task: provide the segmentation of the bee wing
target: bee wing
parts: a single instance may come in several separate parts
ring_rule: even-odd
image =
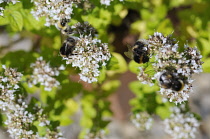
[[[124,53],[128,58],[133,59],[133,55],[132,52],[131,52],[127,51],[129,52],[124,52]]]
[[[123,53],[128,57],[128,58],[133,59],[133,57],[132,46],[128,45],[127,44],[128,50],[129,51]]]

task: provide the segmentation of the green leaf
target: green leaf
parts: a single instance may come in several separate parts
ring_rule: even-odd
[[[141,94],[143,87],[143,85],[139,82],[141,81],[134,81],[130,83],[129,84],[129,88],[132,92],[136,94],[136,95]]]
[[[11,11],[11,13],[9,15],[9,22],[11,27],[13,31],[21,31],[23,27],[23,18],[20,12],[16,11]]]
[[[140,64],[137,63],[133,60],[129,62],[128,67],[130,71],[136,74],[140,73],[139,72],[139,70]]]
[[[35,19],[31,13],[30,14],[30,10],[26,9],[22,9],[20,10],[21,14],[22,14],[24,27],[25,29],[30,31],[31,30],[40,30],[43,26],[44,25],[42,21],[39,20],[39,21]]]
[[[151,86],[147,84],[143,84],[143,92],[146,93],[151,93],[156,92],[159,88],[159,87],[155,85]]]
[[[33,2],[29,0],[22,0],[22,2],[23,8],[28,9],[32,8],[33,4]]]
[[[80,92],[82,88],[82,85],[80,83],[70,82],[71,83],[67,82],[69,83],[62,83],[62,87],[61,89],[57,91],[56,98],[56,99],[61,100],[66,100],[70,98],[72,98]]]
[[[91,118],[95,117],[97,113],[93,106],[93,104],[95,100],[94,96],[92,95],[94,94],[88,94],[90,95],[85,95],[87,96],[83,97],[82,102],[82,108],[84,113],[84,117],[88,117]]]
[[[210,72],[210,58],[204,60],[204,64],[202,65],[204,73],[205,72]]]
[[[72,114],[73,113],[69,113],[68,109],[64,109],[66,110],[62,110],[60,114],[56,115],[51,113],[50,118],[51,116],[51,119],[58,121],[59,121],[60,125],[62,126],[66,126],[72,123],[72,119],[71,121],[70,117]],[[53,112],[52,109],[51,112]]]
[[[3,116],[4,115],[0,114],[0,126],[3,126],[4,122],[3,120]]]
[[[168,118],[171,114],[170,109],[169,111],[169,107],[163,106],[158,106],[156,109],[156,114],[160,116],[162,120],[163,119]]]
[[[106,91],[106,95],[103,97],[107,96],[116,91],[121,84],[122,83],[118,80],[112,80],[110,81],[109,81],[103,84],[101,88],[102,90]]]
[[[9,24],[9,20],[8,17],[4,16],[5,17],[1,16],[0,17],[0,25],[5,25]]]
[[[173,32],[173,30],[171,22],[169,19],[166,19],[161,22],[159,24],[157,28],[157,32],[160,32],[164,34],[169,34]]]
[[[144,21],[140,20],[137,20],[137,21],[131,24],[131,29],[132,33],[134,33],[145,32],[147,28],[146,27],[146,21],[142,20]]]
[[[107,74],[110,76],[112,76],[117,73],[123,73],[127,71],[127,64],[125,60],[122,56],[123,55],[113,52],[112,55],[111,59],[108,64],[107,67],[107,71],[108,69]]]
[[[28,70],[26,71],[30,70],[30,63],[34,62],[35,60],[35,58],[34,58],[32,53],[28,52],[26,52],[21,50],[19,51],[11,52],[6,54],[1,60],[2,64],[4,64],[8,63],[10,67],[17,68],[19,72],[20,71],[24,71]]]
[[[162,19],[166,17],[167,16],[166,13],[167,15],[167,10],[166,6],[162,4],[162,5],[157,6],[154,10],[155,17],[158,19]]]
[[[85,127],[90,128],[93,124],[92,120],[89,116],[83,115],[83,116],[80,120],[80,122],[81,126]],[[84,111],[84,114],[90,113],[88,111]]]
[[[106,78],[106,68],[103,66],[100,70],[100,74],[98,78],[98,83],[102,83]]]
[[[203,38],[199,38],[198,40],[201,44],[202,54],[204,57],[209,55],[210,53],[210,46],[209,48],[210,44],[210,34],[209,32],[209,36],[208,40]]]

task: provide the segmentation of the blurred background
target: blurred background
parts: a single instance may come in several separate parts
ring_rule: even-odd
[[[111,121],[108,125],[109,133],[106,139],[171,139],[169,135],[165,134],[163,125],[159,116],[154,116],[155,121],[151,131],[139,132],[130,121],[133,107],[130,102],[136,96],[129,87],[130,82],[137,81],[137,75],[129,67],[130,60],[124,54],[127,49],[127,45],[133,45],[138,39],[142,38],[146,39],[155,32],[160,32],[166,35],[173,33],[173,37],[175,37],[182,48],[186,44],[193,46],[197,46],[203,56],[203,73],[194,76],[194,92],[190,95],[189,104],[191,111],[201,115],[201,125],[196,138],[201,139],[210,139],[210,133],[210,59],[210,0],[150,0],[146,1],[142,0],[126,0],[122,2],[113,1],[110,6],[104,6],[94,5],[94,1],[90,5],[84,2],[80,5],[82,10],[76,10],[72,17],[72,24],[77,22],[88,21],[91,25],[97,29],[100,39],[104,42],[108,42],[111,51],[117,53],[117,60],[122,65],[113,71],[113,76],[108,80],[117,80],[119,83],[106,99],[110,102],[110,108],[113,115]],[[43,55],[45,59],[49,60],[53,66],[60,65],[65,63],[59,55],[59,50],[61,43],[59,31],[54,27],[47,27],[43,26],[43,22],[33,21],[34,23],[29,22],[28,24],[24,23],[23,27],[19,30],[13,29],[10,24],[6,24],[0,21],[0,54],[1,64],[7,63],[12,67],[16,67],[21,71],[28,72],[28,65],[33,61],[37,55]],[[80,109],[70,115],[72,123],[68,126],[64,126],[61,128],[65,136],[69,139],[77,139],[81,129],[80,120],[82,113]],[[78,86],[87,91],[91,91],[93,86],[84,82],[80,81],[79,76],[74,72],[74,68],[68,67],[68,76],[71,81],[83,86]],[[7,139],[8,137],[5,129],[1,127],[0,139]],[[85,11],[82,7],[93,7],[93,10],[89,10]],[[70,96],[77,99],[77,95]],[[26,8],[28,11],[33,5]],[[38,97],[38,94],[32,95]]]

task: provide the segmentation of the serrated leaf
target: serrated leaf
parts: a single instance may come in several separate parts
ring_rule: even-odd
[[[16,11],[12,11],[9,15],[9,19],[8,17],[10,25],[13,31],[21,31],[23,27],[23,18],[20,12]]]

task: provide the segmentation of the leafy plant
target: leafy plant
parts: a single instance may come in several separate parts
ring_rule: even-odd
[[[79,138],[103,138],[109,133],[107,126],[111,121],[113,114],[110,108],[111,103],[108,98],[121,86],[119,77],[129,70],[138,77],[138,81],[133,81],[128,84],[129,89],[135,94],[134,98],[130,100],[130,104],[132,113],[131,119],[135,126],[140,129],[149,130],[152,123],[150,119],[156,114],[167,123],[171,123],[165,119],[171,119],[175,122],[173,114],[181,115],[184,122],[188,116],[196,121],[192,124],[195,129],[199,126],[197,119],[200,120],[195,114],[191,114],[187,103],[183,103],[185,99],[178,101],[165,96],[164,91],[169,97],[175,94],[182,95],[186,91],[182,91],[178,93],[170,88],[160,91],[161,85],[158,76],[156,79],[157,74],[171,70],[177,72],[176,76],[171,74],[176,79],[177,75],[181,76],[184,85],[191,85],[191,75],[202,67],[193,70],[193,62],[187,66],[193,71],[186,75],[178,72],[177,67],[184,69],[186,66],[183,62],[178,66],[179,60],[195,60],[198,66],[203,65],[203,72],[209,72],[210,58],[209,60],[210,51],[209,47],[210,37],[209,14],[208,14],[210,2],[205,0],[181,1],[167,1],[109,0],[91,0],[85,1],[81,0],[59,1],[31,0],[33,1],[24,0],[20,1],[13,0],[0,2],[0,32],[2,36],[7,36],[7,40],[3,40],[0,44],[1,61],[0,90],[1,126],[7,130],[12,138],[64,138],[59,128],[61,126],[67,126],[74,123],[73,117],[79,113],[79,124],[81,128]],[[141,48],[140,53],[145,53],[149,54],[149,62],[137,63],[133,60],[128,63],[123,52],[127,51],[127,46],[132,48],[139,38],[146,39],[147,50]],[[171,56],[166,58],[162,54],[161,49],[167,50],[165,44],[170,45],[168,52],[174,48],[178,42],[171,38],[179,39],[179,46]],[[158,64],[156,57],[161,58],[163,66],[159,68],[155,67],[154,63]],[[68,40],[70,37],[77,42],[72,46]],[[61,48],[64,48],[65,56],[60,55]],[[151,81],[152,87],[144,84],[147,81]],[[17,50],[20,43],[24,50]],[[62,19],[66,19],[65,25],[61,24]],[[190,53],[192,51],[198,52],[196,56]],[[175,59],[176,61],[174,65],[169,63]],[[175,131],[167,127],[168,132]],[[179,138],[176,131],[173,136]],[[28,39],[30,43],[21,43],[26,41]],[[198,49],[190,47],[196,45]],[[193,133],[189,138],[194,138]],[[167,61],[169,65],[163,65]],[[175,101],[175,104],[169,101]],[[155,41],[159,41],[157,45]],[[198,56],[202,55],[202,59]],[[156,32],[161,32],[161,35]],[[159,91],[164,95],[157,92]]]

